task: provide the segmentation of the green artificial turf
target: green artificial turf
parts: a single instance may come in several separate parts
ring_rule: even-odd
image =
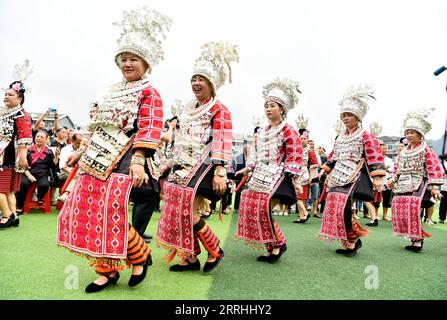
[[[294,224],[295,215],[275,217],[287,239],[288,250],[277,264],[256,262],[256,257],[262,253],[253,250],[234,238],[237,219],[236,212],[223,217],[224,221],[219,223],[217,214],[212,215],[207,221],[215,233],[220,237],[225,254],[225,258],[216,270],[206,274],[201,271],[178,273],[169,272],[167,264],[162,258],[167,252],[151,243],[154,264],[149,269],[147,278],[141,285],[129,289],[127,282],[130,276],[130,269],[124,269],[117,285],[95,294],[84,294],[84,288],[97,276],[86,260],[56,245],[57,211],[47,215],[33,210],[29,215],[20,216],[20,227],[0,230],[0,265],[0,300],[30,299],[75,299],[130,300],[134,299],[169,300],[280,299],[293,300],[326,299],[447,299],[447,293],[447,246],[447,226],[438,224],[434,227],[423,226],[434,235],[425,241],[424,250],[420,253],[407,252],[403,248],[409,241],[392,236],[391,222],[379,221],[379,227],[372,228],[369,236],[363,239],[363,247],[355,257],[351,258],[335,254],[338,243],[327,244],[317,238],[321,220],[313,217],[305,224]],[[367,289],[364,284],[371,271],[378,270],[378,288]],[[155,212],[147,231],[154,235],[159,214]],[[201,261],[203,266],[207,255],[202,247]],[[360,219],[362,226],[370,220]]]

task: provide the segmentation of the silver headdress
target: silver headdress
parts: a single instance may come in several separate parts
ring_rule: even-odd
[[[124,11],[122,21],[112,23],[122,28],[121,34],[118,43],[118,49],[115,55],[115,62],[119,66],[118,56],[126,51],[137,55],[146,61],[149,66],[149,74],[153,67],[159,63],[164,57],[160,36],[166,39],[165,33],[168,31],[172,23],[172,19],[152,9],[145,7],[141,10]]]
[[[285,115],[292,109],[297,105],[299,99],[297,93],[301,93],[299,87],[299,83],[293,80],[286,78],[281,78],[277,77],[273,81],[263,87],[263,95],[265,102],[269,101],[273,101],[280,104],[283,107]]]
[[[14,66],[14,70],[12,76],[12,82],[16,81],[20,81],[23,85],[23,89],[28,92],[31,91],[29,86],[26,85],[26,81],[33,72],[33,68],[30,63],[28,59],[27,59],[22,62],[23,63],[18,63]],[[7,88],[3,88],[3,90],[9,89]]]
[[[340,109],[340,118],[342,113],[348,112],[354,114],[361,122],[368,111],[369,107],[368,103],[369,99],[376,99],[373,95],[373,89],[369,85],[365,84],[366,85],[355,87],[351,86],[344,94],[339,104],[341,108]]]
[[[341,134],[345,129],[345,126],[341,120],[337,120],[336,124],[334,125],[334,129],[337,136]]]
[[[303,114],[300,114],[295,120],[295,122],[297,126],[298,129],[307,129],[308,123],[309,118],[305,118]]]
[[[427,120],[429,117],[431,112],[435,110],[435,108],[427,108],[421,109],[414,111],[408,113],[406,118],[404,121],[404,131],[411,129],[419,132],[424,136],[431,130],[432,126]]]
[[[184,107],[184,106],[181,102],[181,100],[177,100],[179,99],[173,101],[175,102],[171,105],[171,112],[174,117],[180,117],[181,113],[182,114]]]
[[[378,122],[374,122],[370,124],[370,133],[372,133],[375,137],[376,135],[376,137],[380,135],[382,131],[382,128]]]
[[[201,55],[195,62],[193,75],[201,75],[207,78],[211,83],[215,92],[225,83],[227,76],[224,65],[228,66],[228,79],[230,84],[232,81],[232,77],[231,64],[235,62],[239,62],[239,47],[226,42],[210,42],[203,45]]]

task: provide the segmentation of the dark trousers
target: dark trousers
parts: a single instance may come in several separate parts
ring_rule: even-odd
[[[16,193],[16,197],[17,203],[16,205],[18,209],[23,209],[23,208],[27,193],[31,184],[33,184],[31,182],[25,174],[23,174],[21,180],[20,190]],[[37,180],[37,196],[39,200],[43,200],[43,199],[45,195],[48,191],[50,186],[49,180],[49,176],[44,176],[40,177],[35,177]]]
[[[439,219],[444,221],[446,219],[447,207],[447,191],[441,191],[442,197],[440,202],[439,213]]]
[[[227,207],[230,206],[232,201],[232,196],[231,189],[227,184],[227,188],[225,192],[222,197],[222,211],[226,210]]]
[[[350,199],[349,198],[344,209],[344,221],[346,230],[351,229],[352,227],[352,203]]]
[[[155,208],[160,201],[159,193],[152,191],[146,191],[143,196],[140,192],[139,196],[132,196],[133,202],[134,202],[132,212],[132,225],[140,236],[144,236],[143,235],[149,223]]]
[[[235,210],[239,210],[240,201],[241,195],[241,191],[238,191],[237,193],[236,191],[234,203],[234,208]]]

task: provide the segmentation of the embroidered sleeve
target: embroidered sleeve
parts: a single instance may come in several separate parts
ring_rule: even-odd
[[[433,184],[442,185],[443,183],[443,172],[438,158],[434,151],[429,147],[427,146],[425,150],[425,162],[428,178],[428,184]]]
[[[22,110],[18,116],[15,121],[17,132],[18,146],[24,146],[28,148],[31,146],[33,141],[32,136],[32,127],[31,120],[27,112],[23,110]]]
[[[376,137],[372,134],[365,130],[362,137],[363,138],[364,150],[366,159],[366,163],[368,167],[371,177],[380,176],[385,176],[386,174],[384,159],[380,146],[379,142]]]
[[[301,141],[298,134],[294,128],[288,125],[286,125],[284,129],[285,154],[285,162],[284,171],[293,175],[299,175],[301,172],[301,167],[303,164],[303,151]]]
[[[228,109],[224,106],[218,101],[213,107],[211,111],[213,115],[212,120],[212,138],[211,157],[211,161],[216,164],[227,164],[231,160],[232,154],[232,125],[231,114]]]
[[[156,150],[160,139],[163,127],[163,106],[161,98],[157,91],[151,87],[150,87],[143,90],[140,100],[140,106],[138,114],[137,125],[138,129],[133,144],[133,149],[140,148],[146,148]]]

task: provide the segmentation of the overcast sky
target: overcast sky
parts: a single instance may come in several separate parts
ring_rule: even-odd
[[[433,71],[447,63],[447,1],[387,0],[372,1],[354,0],[281,1],[247,0],[145,1],[85,0],[0,0],[0,38],[2,42],[0,53],[0,87],[10,84],[14,65],[26,59],[31,61],[34,71],[27,84],[33,89],[26,97],[26,108],[30,111],[43,111],[56,105],[60,112],[68,114],[79,126],[87,123],[89,103],[95,99],[99,89],[121,80],[121,74],[113,59],[120,30],[112,22],[119,21],[123,10],[134,10],[146,5],[172,17],[173,23],[164,45],[165,59],[151,72],[152,84],[161,94],[165,108],[165,118],[170,117],[170,106],[176,98],[186,102],[193,97],[190,87],[190,79],[194,61],[200,53],[200,45],[210,41],[227,41],[238,45],[240,49],[240,62],[233,66],[233,83],[225,85],[218,92],[218,97],[232,112],[234,131],[251,134],[253,113],[263,113],[262,87],[277,76],[286,76],[299,81],[302,91],[298,106],[289,113],[288,120],[293,126],[297,115],[302,113],[309,118],[309,128],[316,143],[330,149],[334,135],[333,127],[339,116],[339,102],[345,89],[350,86],[367,82],[374,88],[377,101],[371,104],[369,112],[364,120],[364,126],[377,121],[383,126],[382,135],[399,135],[405,115],[410,110],[426,107],[436,107],[432,117],[433,128],[426,138],[437,139],[444,133],[447,105],[446,84],[447,72],[438,77],[433,77]]]

